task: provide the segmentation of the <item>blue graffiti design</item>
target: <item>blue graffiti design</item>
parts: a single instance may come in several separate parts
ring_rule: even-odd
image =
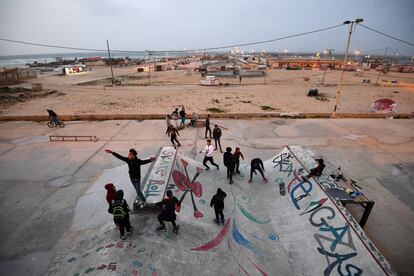
[[[263,256],[260,252],[255,245],[245,238],[240,232],[237,227],[236,221],[237,220],[233,219],[232,234],[232,236],[236,243],[248,249],[258,256],[258,257],[263,258]]]
[[[332,242],[330,247],[331,251],[335,251],[336,247],[339,242],[342,242],[342,240],[345,234],[349,230],[349,226],[347,225],[343,226],[345,227],[341,227],[335,228],[331,226],[327,227],[320,227],[319,230],[323,232],[330,232],[334,235],[335,239]]]
[[[290,195],[292,201],[295,207],[295,208],[299,210],[300,208],[297,202],[299,201],[296,199],[298,198],[300,198],[300,195],[299,197],[296,198],[295,195],[296,190],[300,188],[304,193],[302,196],[306,196],[311,192],[313,187],[312,186],[311,182],[307,181],[304,181],[300,182],[291,190]],[[305,183],[308,184],[308,187],[304,186]]]

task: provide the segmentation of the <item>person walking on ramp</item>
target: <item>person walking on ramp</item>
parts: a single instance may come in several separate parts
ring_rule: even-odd
[[[224,164],[227,168],[227,177],[229,180],[229,184],[233,184],[232,177],[234,173],[235,165],[233,154],[230,152],[232,151],[231,147],[227,147],[226,150],[226,151],[223,155],[223,162]]]
[[[220,141],[221,135],[222,137],[222,132],[220,128],[219,129],[218,125],[215,125],[214,129],[213,130],[213,136],[215,143],[215,150],[217,150],[217,143],[219,146],[221,154],[222,153],[223,153]]]
[[[199,152],[200,154],[203,153],[205,154],[205,156],[203,160],[203,165],[205,166],[206,170],[209,170],[211,168],[207,165],[207,161],[210,161],[211,164],[215,166],[216,166],[217,170],[219,170],[219,165],[215,163],[214,164],[213,156],[214,148],[211,143],[211,140],[209,139],[207,139],[207,145],[206,145],[204,150]]]
[[[129,173],[130,179],[136,191],[142,202],[141,203],[141,208],[143,208],[145,204],[146,200],[141,190],[141,182],[140,184],[141,176],[141,165],[147,164],[154,161],[155,160],[154,156],[149,159],[142,160],[138,158],[137,157],[137,153],[135,149],[131,148],[129,151],[128,157],[124,157],[113,151],[108,149],[105,150],[106,152],[127,163],[129,168]]]
[[[157,203],[157,207],[158,206],[162,208],[164,207],[164,209],[158,217],[158,222],[159,220],[160,226],[155,230],[160,231],[165,230],[166,228],[164,221],[168,221],[172,223],[174,233],[178,234],[179,227],[180,226],[176,224],[176,216],[175,211],[176,205],[180,207],[180,202],[177,198],[173,196],[173,194],[171,190],[167,190],[167,198],[162,201]]]
[[[112,212],[114,219],[115,224],[119,226],[120,236],[121,240],[125,240],[126,236],[125,235],[125,228],[126,230],[128,235],[132,234],[133,228],[130,223],[129,216],[129,212],[130,210],[128,205],[126,201],[123,197],[124,194],[122,190],[118,190],[116,193],[115,199],[113,201],[110,208]]]
[[[227,195],[226,193],[219,188],[218,188],[216,193],[212,198],[210,203],[210,207],[214,207],[215,213],[215,217],[214,222],[218,224],[219,224],[220,220],[223,225],[224,223],[224,216],[223,212],[224,208],[224,200]],[[220,215],[220,219],[219,221],[219,217]]]
[[[180,147],[181,145],[179,141],[177,139],[177,134],[179,137],[179,133],[177,129],[172,126],[167,130],[167,131],[170,137],[172,143],[175,149],[176,147],[175,142],[177,142],[177,147]]]
[[[256,158],[252,159],[251,163],[250,178],[249,183],[252,183],[253,172],[255,174],[257,174],[256,170],[259,171],[262,176],[264,181],[267,182],[267,178],[264,175],[264,168],[263,161],[259,158]]]

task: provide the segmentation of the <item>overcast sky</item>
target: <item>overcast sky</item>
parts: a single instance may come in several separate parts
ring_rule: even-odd
[[[143,50],[147,49],[160,50],[209,47],[265,40],[335,25],[356,18],[364,18],[364,24],[368,26],[410,42],[414,42],[414,0],[301,0],[278,1],[274,0],[241,0],[237,1],[217,0],[202,1],[198,0],[72,0],[68,1],[48,0],[0,0],[0,37],[18,40],[78,47],[104,49],[108,38],[113,49],[130,50]],[[254,50],[281,51],[287,48],[290,52],[311,51],[322,51],[327,48],[333,48],[338,53],[344,51],[347,37],[347,27],[343,26],[339,28],[301,37],[246,48],[242,50]],[[381,36],[359,26],[352,37],[351,50],[359,49],[362,55],[368,53],[381,54],[386,46],[390,47],[389,55],[397,50],[401,54],[414,56],[414,47]],[[0,55],[74,52],[63,50],[21,45],[0,41]]]

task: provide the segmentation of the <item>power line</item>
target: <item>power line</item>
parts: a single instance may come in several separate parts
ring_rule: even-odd
[[[260,41],[245,43],[229,45],[221,46],[206,48],[195,49],[183,50],[159,50],[149,51],[154,53],[158,52],[165,53],[180,53],[217,50],[226,48],[230,48],[248,46],[268,43],[277,41],[296,37],[315,33],[325,31],[331,29],[337,28],[344,25],[340,24],[338,25],[332,26],[315,30],[291,35],[272,39]],[[15,43],[44,47],[64,49],[86,51],[103,52],[107,51],[105,49],[101,49],[85,48],[66,46],[41,43],[29,42],[25,41],[15,40],[0,37],[0,40]],[[147,51],[141,50],[110,50],[113,52],[118,52],[135,53],[139,52],[142,53]]]
[[[367,29],[380,34],[382,35],[390,38],[407,44],[411,46],[414,46],[414,43],[409,42],[395,37],[384,33],[375,29],[369,27],[362,24],[358,24],[361,26]]]

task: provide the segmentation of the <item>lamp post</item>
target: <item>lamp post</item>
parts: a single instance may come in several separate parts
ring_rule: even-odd
[[[342,68],[339,85],[336,97],[336,100],[333,113],[332,114],[333,117],[335,117],[339,99],[341,95],[343,83],[344,73],[344,69],[347,63],[348,53],[352,32],[355,30],[354,25],[356,28],[356,24],[363,22],[363,18],[357,18],[356,20],[352,21],[346,20],[348,21],[343,22],[343,24],[348,25],[350,24],[347,44],[345,52],[345,55]]]

